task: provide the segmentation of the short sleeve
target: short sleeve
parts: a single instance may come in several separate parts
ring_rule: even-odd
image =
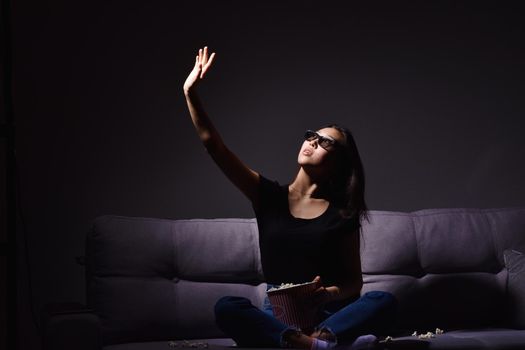
[[[258,193],[259,195],[259,208],[256,209],[252,203],[252,206],[256,214],[259,214],[268,211],[268,209],[274,207],[278,201],[281,193],[281,186],[277,180],[271,180],[260,174],[259,175]]]

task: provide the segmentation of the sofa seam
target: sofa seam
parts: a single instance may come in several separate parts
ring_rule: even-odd
[[[499,245],[496,241],[495,239],[493,227],[490,221],[486,212],[481,210],[480,211],[481,215],[488,226],[489,228],[489,232],[490,238],[492,243],[493,253],[498,265],[500,264],[499,261],[499,253],[498,253],[501,247]]]
[[[177,236],[175,227],[176,223],[172,221],[171,227],[171,231],[172,235],[171,239],[172,245],[172,258],[173,264],[175,264],[174,268],[174,272],[175,276],[171,281],[172,288],[173,288],[175,308],[177,309],[179,307],[180,303],[179,289],[177,286],[178,283],[180,283],[180,268],[178,259],[178,255],[175,250],[178,248],[177,241]],[[181,324],[180,317],[176,311],[175,320],[175,324],[177,327]],[[176,279],[176,281],[173,280]]]
[[[419,215],[414,213],[410,216],[411,220],[412,227],[414,240],[416,245],[416,251],[419,268],[422,274],[422,276],[418,277],[418,279],[424,276],[425,276],[426,272],[423,268],[422,266],[420,248],[418,236],[416,231],[415,218],[415,217]]]
[[[178,255],[175,251],[177,248],[176,236],[175,223],[171,223],[171,234],[172,254],[172,262],[174,265],[174,272],[175,276],[174,277],[178,279],[180,274],[179,267]]]

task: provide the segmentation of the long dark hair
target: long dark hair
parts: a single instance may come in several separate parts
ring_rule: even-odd
[[[322,128],[334,128],[343,134],[345,141],[342,147],[338,147],[336,152],[336,169],[325,185],[329,199],[339,208],[341,216],[348,218],[356,218],[361,222],[365,219],[369,222],[368,213],[368,209],[365,200],[365,177],[363,165],[353,135],[349,129],[336,124],[328,124]]]

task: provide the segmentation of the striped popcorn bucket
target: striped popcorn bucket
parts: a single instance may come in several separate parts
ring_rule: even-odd
[[[273,290],[269,290],[267,294],[272,307],[273,315],[279,320],[289,326],[295,326],[306,332],[312,331],[315,326],[318,322],[317,311],[305,305],[303,300],[308,297],[313,295],[314,291],[319,287],[317,282],[310,282],[295,286]]]

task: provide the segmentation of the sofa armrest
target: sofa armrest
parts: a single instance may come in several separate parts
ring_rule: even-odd
[[[61,303],[50,303],[45,305],[41,310],[42,344],[43,350],[68,350],[72,349],[81,350],[100,350],[102,347],[99,318],[93,311],[82,304],[73,302],[65,302]]]

